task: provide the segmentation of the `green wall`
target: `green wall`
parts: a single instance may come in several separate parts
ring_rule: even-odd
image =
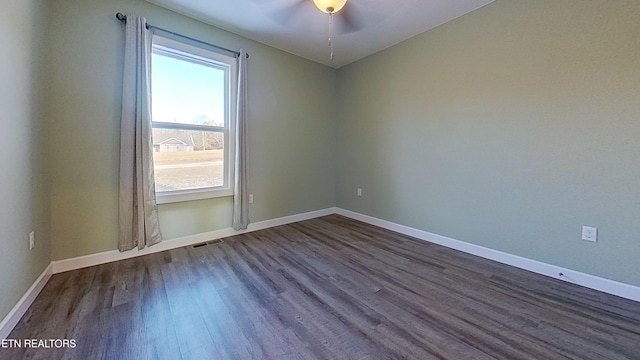
[[[47,2],[38,0],[4,2],[0,14],[0,99],[0,143],[2,147],[0,158],[0,318],[4,318],[50,262],[50,251],[47,154],[48,132],[43,94],[46,88],[44,65],[45,31]],[[36,247],[30,251],[27,246],[30,231],[35,231]]]
[[[483,8],[339,70],[339,125],[338,206],[448,237],[639,286],[640,282],[640,1],[559,1],[499,0]],[[581,225],[598,226],[598,243],[581,242]],[[363,197],[356,197],[357,187],[363,188]]]
[[[52,197],[51,216],[53,245],[52,256],[56,260],[116,249],[118,216],[119,125],[123,52],[123,32],[121,24],[113,17],[116,12],[141,14],[154,25],[232,49],[245,48],[251,55],[249,62],[249,120],[248,161],[249,191],[254,194],[255,201],[250,208],[250,219],[255,222],[335,206],[335,114],[333,108],[325,105],[335,103],[336,74],[334,70],[235,35],[161,8],[142,0],[57,0],[52,3],[51,25],[51,139]],[[161,230],[166,240],[231,226],[231,198],[208,200],[160,205]]]

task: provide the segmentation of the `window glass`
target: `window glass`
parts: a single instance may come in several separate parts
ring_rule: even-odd
[[[172,40],[154,36],[152,60],[152,105],[154,168],[157,198],[159,203],[194,199],[194,196],[183,196],[194,192],[198,194],[195,198],[201,198],[231,195],[232,158],[231,143],[232,136],[231,108],[233,88],[232,77],[236,59]]]

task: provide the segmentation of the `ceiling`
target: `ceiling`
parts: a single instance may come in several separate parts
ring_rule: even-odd
[[[334,68],[338,68],[365,57],[465,14],[495,0],[348,0],[344,9],[336,14],[334,40],[334,60],[329,59],[330,53],[327,40],[329,33],[329,16],[316,8],[312,0],[146,0],[156,4],[251,39]]]

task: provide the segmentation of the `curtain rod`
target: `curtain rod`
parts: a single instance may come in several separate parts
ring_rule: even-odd
[[[150,30],[157,30],[179,37],[198,43],[218,49],[235,55],[236,58],[241,54],[237,51],[226,48],[213,44],[206,42],[187,36],[168,30],[158,27],[152,25],[146,22],[146,28]],[[127,16],[119,12],[114,15],[120,22],[126,23],[127,19]],[[249,58],[249,54],[247,52],[246,57]]]

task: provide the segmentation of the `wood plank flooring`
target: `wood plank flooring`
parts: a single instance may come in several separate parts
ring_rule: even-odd
[[[315,219],[227,238],[222,243],[195,248],[187,247],[127,260],[54,275],[11,334],[12,339],[75,339],[75,348],[22,348],[0,349],[0,359],[424,359],[640,359],[640,303],[579,287],[414,239],[336,215]]]

